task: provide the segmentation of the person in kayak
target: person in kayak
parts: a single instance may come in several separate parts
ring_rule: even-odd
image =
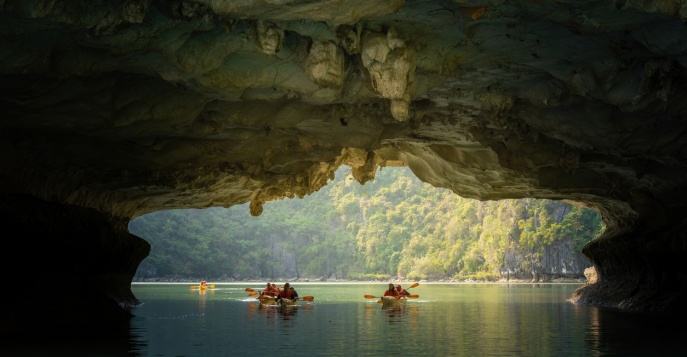
[[[268,282],[262,294],[263,295],[275,297],[279,294],[278,288],[275,292],[276,285]]]
[[[403,289],[401,285],[399,283],[396,287],[396,290],[398,294],[398,296],[407,296],[411,294],[407,291],[408,290]]]
[[[278,298],[279,299],[294,299],[294,297],[292,293],[293,290],[290,287],[290,283],[287,282],[286,284],[285,282],[284,289],[279,293]]]
[[[290,288],[292,299],[296,299],[298,298],[298,294],[292,285]]]
[[[400,296],[393,284],[394,283],[389,283],[388,288],[384,293],[383,297],[384,296],[391,296],[396,297]]]

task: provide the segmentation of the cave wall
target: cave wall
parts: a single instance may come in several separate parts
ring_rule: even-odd
[[[658,225],[655,217],[647,221],[640,221],[633,232],[616,235],[613,229],[607,230],[602,237],[591,242],[583,249],[583,253],[593,262],[599,276],[598,280],[587,284],[576,291],[570,301],[577,303],[639,311],[661,312],[673,314],[685,314],[684,303],[687,299],[687,275],[682,263],[687,259],[687,221],[683,211],[667,214],[661,211],[665,215]],[[671,222],[668,216],[672,216],[675,221]]]
[[[25,329],[37,329],[53,323],[80,325],[118,320],[128,320],[131,315],[127,310],[141,303],[129,289],[138,264],[150,253],[150,245],[144,240],[129,233],[118,224],[114,224],[108,216],[92,209],[46,202],[27,195],[2,195],[0,202],[0,222],[11,235],[5,235],[3,253],[0,268],[13,278],[5,284],[4,292],[7,298],[1,308],[0,331],[4,332]]]

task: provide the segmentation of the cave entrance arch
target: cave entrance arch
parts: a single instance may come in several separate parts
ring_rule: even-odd
[[[250,217],[248,204],[228,208],[160,211],[134,219],[129,226],[130,232],[151,241],[151,255],[142,262],[135,276],[134,281],[197,280],[224,281],[274,279],[317,281],[407,279],[411,280],[486,281],[522,280],[539,282],[560,281],[584,281],[584,271],[592,265],[581,253],[582,247],[603,232],[604,226],[597,212],[568,202],[531,199],[483,201],[461,198],[449,190],[436,188],[421,181],[407,168],[386,168],[378,172],[373,180],[361,185],[353,179],[349,168],[341,167],[335,174],[336,179],[320,190],[303,199],[287,199],[269,202],[260,217]]]

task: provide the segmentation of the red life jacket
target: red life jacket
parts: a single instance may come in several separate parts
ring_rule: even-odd
[[[385,292],[383,296],[392,296],[397,297],[399,296],[398,292],[394,287],[393,291],[387,290]]]

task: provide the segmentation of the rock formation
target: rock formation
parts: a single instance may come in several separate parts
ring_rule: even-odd
[[[22,323],[21,308],[34,310],[36,318],[77,321],[126,317],[126,307],[138,303],[129,286],[138,263],[148,255],[149,244],[127,232],[128,220],[156,210],[236,205],[249,202],[252,215],[259,216],[266,201],[304,197],[326,185],[339,165],[349,165],[362,185],[381,167],[407,165],[420,179],[464,197],[485,200],[528,197],[567,200],[599,210],[608,226],[606,234],[583,250],[596,268],[597,281],[579,289],[571,299],[576,303],[618,307],[631,310],[683,312],[687,289],[686,251],[687,143],[687,5],[682,1],[542,1],[256,0],[128,0],[120,1],[0,0],[0,205],[6,234],[2,268],[17,283],[42,284],[59,292],[51,302],[24,299],[4,306],[2,328]]]

